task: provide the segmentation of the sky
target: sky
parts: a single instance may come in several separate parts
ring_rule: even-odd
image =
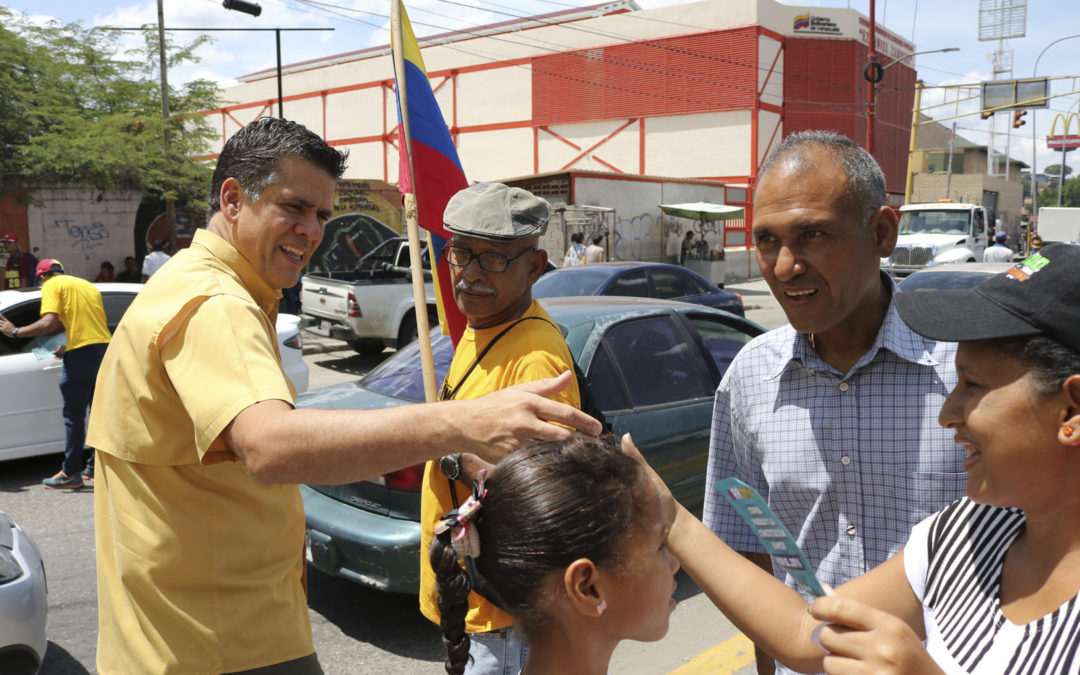
[[[979,4],[1001,5],[1019,0],[876,0],[876,22],[914,43],[918,51],[957,47],[960,51],[916,56],[916,70],[927,86],[975,83],[995,78],[990,55],[1001,47],[1012,56],[1012,73],[1000,73],[999,78],[1078,76],[1050,82],[1052,96],[1080,90],[1080,3],[1075,0],[1031,0],[1027,9],[1025,36],[1005,41],[978,41]],[[326,32],[282,32],[282,61],[286,64],[389,43],[389,0],[257,0],[263,9],[259,18],[224,9],[219,0],[164,0],[164,17],[166,27],[266,28],[283,27],[335,28]],[[418,39],[427,35],[596,3],[600,0],[407,0],[406,6]],[[236,77],[275,66],[274,32],[213,33],[214,43],[200,49],[201,63],[169,72],[170,84],[203,77],[228,87]],[[132,27],[157,22],[156,0],[0,0],[0,4],[40,21],[80,22],[85,26]],[[1062,154],[1046,149],[1045,139],[1056,112],[1080,111],[1080,93],[1052,98],[1049,111],[1028,111],[1027,124],[1010,134],[1009,155],[1031,165],[1034,128],[1037,168],[1060,162]],[[983,121],[976,115],[957,119],[957,134],[984,146],[991,142],[991,123],[995,124],[994,148],[1004,152],[1012,115],[1005,113]],[[938,119],[979,109],[978,100],[955,102],[957,90],[927,89],[923,95],[923,106],[954,101],[926,111]],[[852,8],[869,16],[869,0],[812,0],[782,4],[814,8]],[[642,8],[681,4],[680,0],[636,0]],[[182,43],[193,39],[192,33],[176,32],[172,38]],[[1080,158],[1069,157],[1069,166],[1080,167]]]

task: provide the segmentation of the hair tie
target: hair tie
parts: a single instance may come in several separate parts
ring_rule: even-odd
[[[476,517],[482,506],[483,500],[488,492],[485,487],[486,475],[486,470],[481,470],[478,479],[473,481],[473,493],[460,507],[445,514],[435,527],[434,533],[437,537],[449,531],[452,548],[457,558],[478,558],[481,553],[479,535],[475,527]]]

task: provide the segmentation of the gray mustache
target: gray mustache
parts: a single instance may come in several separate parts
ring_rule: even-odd
[[[494,295],[496,291],[492,288],[486,286],[479,282],[469,282],[463,279],[454,285],[456,290],[479,294]]]

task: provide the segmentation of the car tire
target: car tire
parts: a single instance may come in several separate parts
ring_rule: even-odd
[[[349,346],[358,353],[364,355],[375,355],[380,353],[385,349],[385,344],[382,339],[372,338],[358,338],[348,342]]]
[[[403,319],[398,332],[397,343],[396,348],[400,349],[418,338],[416,319],[414,312],[409,312]]]

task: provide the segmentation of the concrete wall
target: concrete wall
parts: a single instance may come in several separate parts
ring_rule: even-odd
[[[118,272],[123,269],[123,261],[126,256],[134,254],[134,234],[135,218],[141,199],[140,193],[129,190],[88,190],[64,188],[35,188],[30,190],[31,204],[28,209],[28,224],[30,247],[39,258],[56,258],[63,263],[68,273],[92,280],[105,260],[112,262]]]

